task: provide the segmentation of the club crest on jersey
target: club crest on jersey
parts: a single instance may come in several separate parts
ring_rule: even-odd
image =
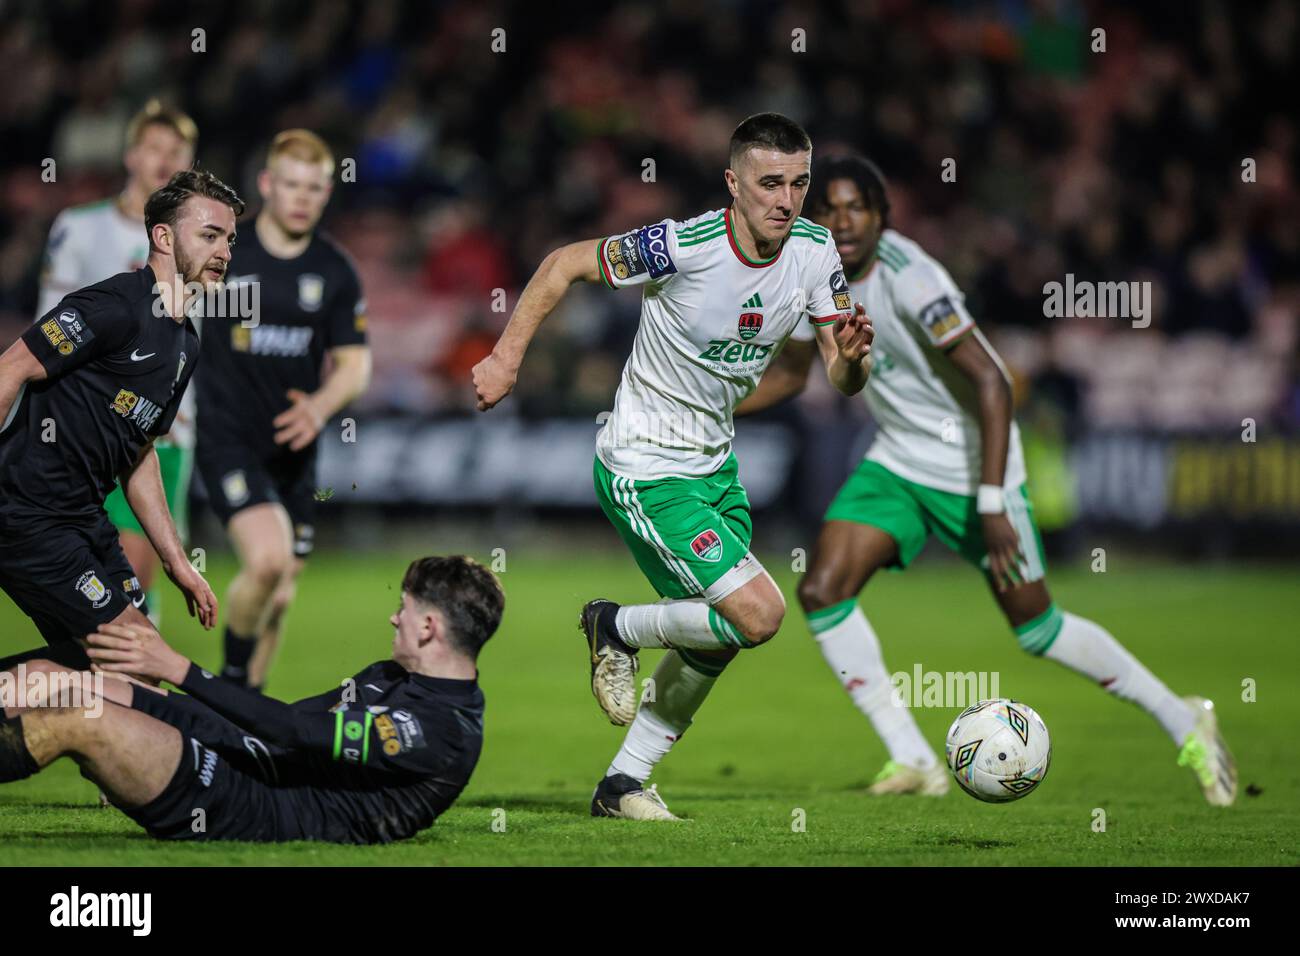
[[[702,560],[710,562],[718,562],[722,555],[722,543],[720,538],[714,530],[709,529],[702,532],[691,541],[691,547],[694,554]]]
[[[108,604],[112,596],[93,570],[88,570],[79,577],[76,587],[92,604],[95,609],[101,608]]]
[[[298,278],[299,307],[305,311],[312,312],[319,310],[322,303],[325,283],[323,277],[317,274],[302,274]]]
[[[121,389],[117,394],[112,404],[112,410],[123,417],[128,417],[140,399],[135,393],[125,389]]]
[[[763,313],[751,312],[745,312],[740,315],[738,321],[738,332],[740,339],[749,340],[755,337],[761,329],[763,322]]]

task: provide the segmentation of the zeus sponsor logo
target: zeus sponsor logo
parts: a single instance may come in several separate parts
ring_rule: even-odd
[[[300,357],[308,355],[315,330],[309,326],[285,326],[263,325],[249,327],[232,325],[232,348],[236,351],[256,355],[284,357]]]
[[[77,885],[73,885],[68,893],[56,893],[51,898],[50,925],[54,927],[129,927],[134,936],[148,936],[151,931],[152,896],[149,892],[119,893],[82,893]]]
[[[640,249],[649,269],[650,276],[653,280],[677,271],[669,254],[667,227],[662,223],[644,227],[638,233]]]
[[[729,340],[710,340],[706,349],[698,355],[699,359],[725,365],[732,365],[763,361],[767,359],[775,347],[770,344],[746,343]]]

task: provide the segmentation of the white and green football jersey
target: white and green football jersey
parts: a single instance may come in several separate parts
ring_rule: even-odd
[[[641,319],[630,358],[625,365],[612,414],[597,437],[597,456],[612,473],[635,480],[707,476],[720,469],[731,452],[734,407],[757,386],[760,377],[789,336],[802,327],[810,338],[813,325],[829,323],[851,306],[838,254],[828,230],[799,217],[778,253],[765,261],[750,260],[741,250],[733,234],[730,210],[718,210],[681,222],[670,219],[602,240],[597,251],[602,278],[611,287],[643,286]]]
[[[132,219],[123,213],[114,198],[65,209],[55,219],[48,239],[38,302],[38,317],[53,309],[65,295],[124,272],[137,270],[146,264],[149,253],[149,241],[143,220]],[[182,448],[194,447],[195,388],[187,388],[172,428],[165,440]]]
[[[864,277],[849,281],[854,300],[863,303],[875,331],[872,349],[873,368],[863,395],[879,430],[866,455],[902,477],[922,485],[955,494],[974,495],[980,483],[982,449],[975,387],[946,356],[946,351],[967,334],[981,335],[964,305],[964,297],[945,269],[916,243],[888,228],[880,239],[875,258]],[[1003,486],[1017,489],[1026,479],[1019,429],[1013,419]]]

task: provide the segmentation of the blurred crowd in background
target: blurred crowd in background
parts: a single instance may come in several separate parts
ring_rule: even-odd
[[[726,205],[722,174],[730,130],[748,113],[774,109],[800,120],[814,137],[815,153],[862,149],[882,167],[891,185],[895,225],[945,263],[1015,373],[1027,417],[1040,399],[1059,428],[1237,429],[1245,416],[1274,429],[1300,427],[1300,185],[1297,181],[1298,6],[1286,0],[1248,5],[1208,0],[1130,3],[1060,0],[773,2],[556,4],[318,0],[169,3],[10,2],[0,32],[0,336],[7,343],[34,314],[42,253],[51,220],[63,206],[109,196],[121,186],[122,133],[129,117],[151,96],[190,112],[200,127],[199,160],[257,203],[254,178],[271,135],[285,127],[312,127],[355,164],[355,182],[338,182],[325,224],[358,261],[369,300],[377,376],[362,410],[439,415],[473,408],[469,369],[489,349],[509,310],[537,263],[556,244]],[[589,416],[609,407],[639,316],[637,294],[576,289],[536,342],[510,410],[525,417]],[[1151,328],[1135,330],[1125,318],[1045,318],[1043,284],[1075,280],[1152,282]],[[802,401],[862,417],[862,408],[816,387]],[[57,163],[54,183],[38,175],[48,157]]]

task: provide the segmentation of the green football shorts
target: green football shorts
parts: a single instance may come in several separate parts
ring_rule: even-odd
[[[921,551],[928,537],[933,535],[969,562],[986,571],[988,564],[981,519],[976,510],[976,497],[944,492],[902,478],[878,462],[864,459],[849,477],[829,506],[824,521],[847,521],[876,527],[890,535],[898,545],[897,569],[906,568]],[[1025,486],[1008,490],[1005,495],[1006,514],[1017,534],[1024,560],[1022,570],[1025,582],[1040,580],[1045,576],[1046,565],[1041,538]]]
[[[597,457],[594,464],[595,489],[602,510],[623,539],[646,578],[661,597],[677,599],[701,597],[713,605],[764,571],[749,551],[753,527],[747,495],[737,476],[739,467],[733,453],[716,473],[700,478],[671,477],[654,480],[636,480],[613,474]]]
[[[194,459],[193,450],[159,442],[155,443],[167,505],[182,541],[187,540],[188,495]],[[146,536],[126,498],[119,484],[105,500],[104,507],[109,519],[118,530]]]

